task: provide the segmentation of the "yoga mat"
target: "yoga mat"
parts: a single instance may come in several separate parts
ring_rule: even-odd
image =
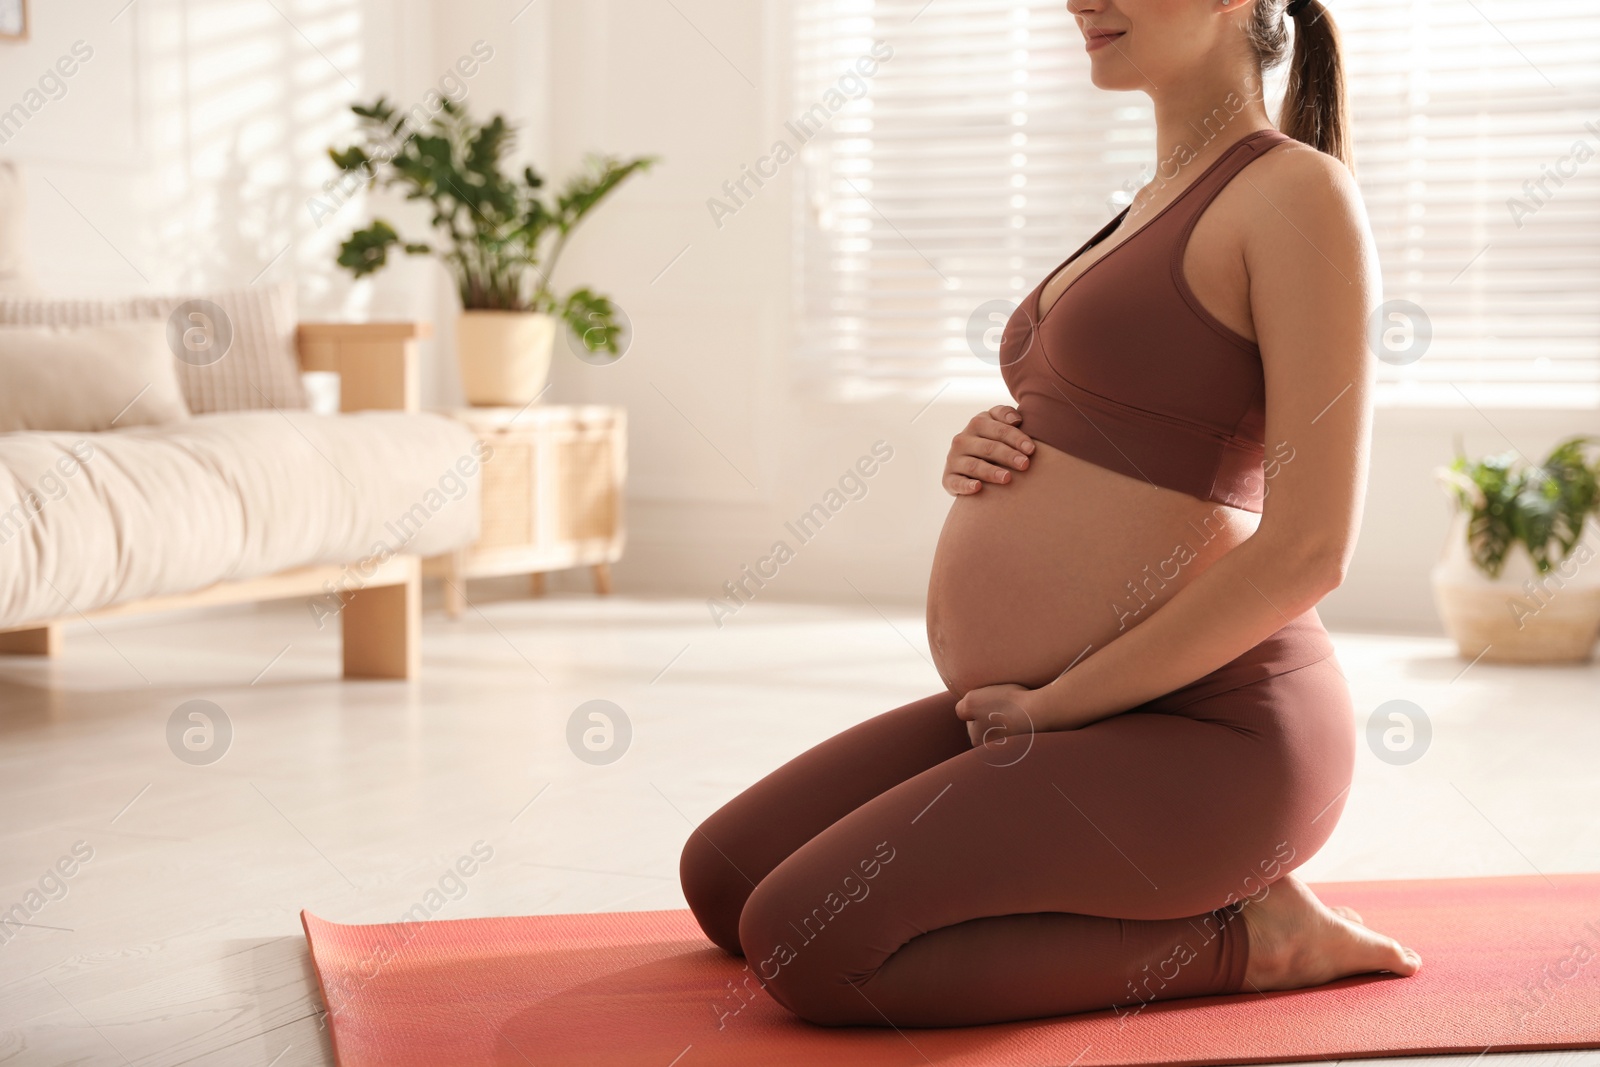
[[[1013,1067],[1112,1067],[1227,1064],[1344,1059],[1385,1055],[1600,1047],[1600,875],[1321,884],[1313,887],[1324,902],[1354,906],[1371,925],[1418,949],[1424,968],[1414,977],[1360,976],[1310,990],[1156,1002],[1133,1014],[1096,1013],[960,1029],[823,1028],[798,1021],[758,989],[739,998],[729,984],[744,980],[743,962],[726,956],[706,941],[687,910],[498,918],[359,926],[336,924],[302,913],[340,1067],[454,1067],[555,1065],[679,1067],[844,1064],[883,1067],[980,1064]]]

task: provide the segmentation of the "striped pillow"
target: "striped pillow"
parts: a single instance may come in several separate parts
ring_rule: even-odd
[[[271,408],[300,410],[306,407],[295,344],[297,314],[292,281],[207,294],[197,298],[178,296],[143,296],[106,300],[0,295],[0,326],[90,326],[112,322],[165,319],[180,387],[192,414]],[[215,341],[226,333],[232,338],[224,354],[213,360],[203,348],[186,343],[191,338]],[[220,317],[203,306],[205,301],[221,311]]]

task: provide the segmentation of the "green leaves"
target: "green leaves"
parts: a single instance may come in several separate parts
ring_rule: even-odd
[[[359,146],[353,146],[343,151],[330,148],[328,154],[333,163],[343,171],[364,170],[371,165],[371,160],[365,151]]]
[[[1586,461],[1585,449],[1600,439],[1578,435],[1560,442],[1538,467],[1523,467],[1514,452],[1471,462],[1459,453],[1449,469],[1461,479],[1451,487],[1458,505],[1469,514],[1467,537],[1475,564],[1491,577],[1499,577],[1513,544],[1524,544],[1541,575],[1566,559],[1580,540],[1587,516],[1600,510],[1600,462],[1591,467]]]
[[[380,96],[373,104],[365,107],[359,104],[352,105],[351,110],[360,117],[383,124],[387,124],[394,114],[393,108],[387,101],[386,97]]]
[[[391,246],[399,244],[410,254],[436,254],[455,276],[464,309],[540,310],[561,315],[582,335],[600,340],[590,351],[616,351],[616,331],[609,302],[583,288],[561,299],[551,289],[549,280],[570,233],[591,211],[632,175],[648,170],[656,158],[589,157],[585,172],[570,180],[552,205],[540,195],[546,180],[530,165],[508,175],[504,167],[515,143],[515,130],[500,114],[479,125],[459,106],[446,100],[420,124],[420,107],[401,114],[382,96],[370,104],[351,107],[359,119],[363,144],[328,151],[331,160],[343,170],[370,175],[384,188],[398,188],[407,199],[427,202],[436,243],[403,242],[392,226],[379,220],[351,235],[341,246],[337,262],[359,278],[385,267]],[[599,315],[603,324],[596,328],[592,315]]]
[[[615,308],[607,298],[593,293],[585,287],[571,293],[560,309],[562,317],[574,334],[591,353],[605,351],[620,356],[621,327],[615,320]]]
[[[556,222],[563,232],[568,232],[616,188],[636,172],[647,171],[657,160],[653,157],[644,157],[624,162],[608,156],[591,156],[585,161],[588,171],[570,180],[557,200]]]
[[[341,244],[337,262],[358,278],[374,273],[386,265],[388,249],[399,242],[398,233],[386,222],[380,219],[373,221],[367,228],[357,231]]]

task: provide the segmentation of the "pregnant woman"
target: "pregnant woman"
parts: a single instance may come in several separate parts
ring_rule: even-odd
[[[1363,209],[1350,172],[1337,33],[1317,0],[1069,0],[1100,88],[1145,91],[1155,102],[1159,172],[1128,207],[1025,297],[1002,333],[1001,369],[1016,404],[977,415],[954,440],[943,481],[955,498],[938,543],[929,590],[927,633],[945,691],[867,720],[791,760],[716,812],[691,836],[680,863],[684,892],[707,937],[748,965],[734,1009],[762,989],[802,1018],[829,1025],[954,1026],[1111,1008],[1125,1016],[1158,999],[1307,987],[1362,972],[1414,973],[1419,956],[1319,900],[1291,873],[1329,838],[1351,785],[1355,735],[1349,690],[1314,605],[1340,583],[1356,538],[1365,483],[1372,362],[1365,333],[1380,282]],[[1263,71],[1287,58],[1292,23],[1295,48],[1280,133],[1269,121],[1259,91]]]

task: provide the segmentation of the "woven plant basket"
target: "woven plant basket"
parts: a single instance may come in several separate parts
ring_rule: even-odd
[[[1472,560],[1466,537],[1468,515],[1457,513],[1444,549],[1431,575],[1435,603],[1447,633],[1455,640],[1462,658],[1490,662],[1532,664],[1582,663],[1591,659],[1600,631],[1600,530],[1591,520],[1574,552],[1547,574],[1539,575],[1531,557],[1522,545],[1514,545],[1498,578],[1487,577]]]

